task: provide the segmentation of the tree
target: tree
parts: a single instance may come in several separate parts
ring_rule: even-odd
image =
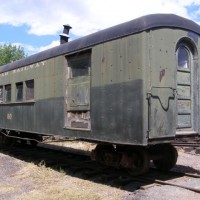
[[[23,47],[10,44],[3,44],[5,45],[0,45],[0,66],[20,59],[26,57],[24,50],[24,48]]]

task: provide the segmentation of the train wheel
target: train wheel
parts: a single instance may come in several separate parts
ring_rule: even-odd
[[[0,143],[2,146],[3,142],[5,136],[4,135],[0,133]]]
[[[128,152],[128,156],[132,161],[132,167],[127,169],[130,174],[135,176],[138,175],[144,174],[149,171],[150,160],[149,155],[146,149],[142,147],[137,147],[139,148],[134,148],[129,150]]]
[[[156,167],[157,168],[164,171],[168,171],[169,170],[176,165],[178,154],[176,148],[174,147],[170,144],[159,144],[161,145],[156,145],[154,151],[158,152],[158,154],[161,154],[161,158],[153,160],[153,162]]]
[[[30,144],[32,147],[36,147],[38,143],[37,141],[33,140],[29,140]]]
[[[40,135],[30,135],[30,139],[29,142],[32,147],[33,147],[37,146],[40,141],[42,141],[42,136]]]
[[[26,146],[27,144],[27,140],[20,139],[19,141],[20,141],[21,146]]]
[[[5,145],[8,146],[6,145],[10,146],[15,144],[16,140],[12,138],[4,136],[2,136],[2,142],[1,140],[2,145]]]
[[[108,144],[98,144],[95,149],[94,152],[94,160],[96,160],[101,163],[103,164],[107,164],[110,165],[110,162],[111,164],[113,158],[112,158],[115,151],[114,147],[112,146],[114,145]]]

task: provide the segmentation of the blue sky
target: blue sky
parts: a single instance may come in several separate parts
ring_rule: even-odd
[[[171,13],[179,15],[192,20],[199,24],[200,24],[200,0],[142,0],[138,1],[132,0],[125,0],[121,1],[111,0],[37,0],[8,0],[10,1],[0,0],[0,44],[9,43],[22,46],[27,54],[30,55],[49,48],[55,46],[59,45],[59,34],[62,33],[63,28],[62,24],[70,24],[72,27],[70,34],[71,40],[123,22],[128,21],[141,16],[154,13]]]

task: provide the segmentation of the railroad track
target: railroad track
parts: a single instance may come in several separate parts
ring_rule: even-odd
[[[200,147],[200,142],[174,142],[173,145],[176,146],[190,147]]]
[[[46,167],[49,167],[55,170],[61,170],[69,175],[108,185],[126,190],[132,192],[133,192],[139,189],[146,189],[160,185],[169,185],[173,187],[177,187],[192,191],[200,194],[200,188],[192,187],[182,184],[183,180],[194,179],[200,179],[200,174],[189,174],[177,172],[169,171],[171,172],[164,173],[152,168],[150,169],[149,173],[142,176],[132,176],[126,171],[122,169],[117,169],[99,164],[95,161],[92,161],[88,155],[81,155],[76,150],[75,153],[71,152],[64,152],[60,150],[49,149],[47,144],[45,148],[40,146],[36,147],[32,147],[28,145],[24,146],[15,145],[17,146],[4,147],[0,147],[0,152],[28,162],[32,162],[38,165],[44,163]]]
[[[198,147],[200,148],[200,136],[195,136],[197,137],[191,137],[181,138],[177,138],[171,143],[175,146],[190,147],[195,147],[199,148]]]
[[[184,179],[186,181],[192,179],[200,179],[200,173],[198,174],[184,173],[175,171],[163,172],[158,172],[158,170],[154,168],[152,168],[151,171],[152,172],[145,176],[139,176],[138,178],[143,180],[147,182],[152,182],[152,185],[142,186],[141,189],[145,189],[151,187],[155,185],[165,185],[177,187],[192,191],[198,193],[200,193],[200,186],[198,187],[192,187],[184,184],[179,182],[183,182]],[[158,173],[160,173],[156,176],[154,175]]]

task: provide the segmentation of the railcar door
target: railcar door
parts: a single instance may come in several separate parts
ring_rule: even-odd
[[[174,48],[173,39],[168,36],[171,34],[170,30],[164,30],[154,31],[150,32],[149,43],[149,56],[148,61],[150,65],[150,70],[148,76],[150,79],[150,88],[148,92],[148,106],[149,110],[148,115],[148,125],[149,129],[148,136],[149,139],[166,138],[174,137],[176,132],[176,83],[175,79],[176,75],[176,68],[174,56],[175,52]]]
[[[177,57],[177,134],[188,133],[195,133],[198,115],[198,107],[197,103],[198,97],[198,84],[197,79],[198,65],[196,65],[195,60],[195,53],[194,49],[191,44],[182,42],[178,46],[176,53]]]
[[[152,87],[149,96],[149,139],[157,138],[168,137],[174,136],[176,130],[175,129],[175,121],[173,120],[175,115],[175,89],[171,87],[163,87],[157,86],[159,87]]]
[[[75,53],[75,54],[68,56],[67,57],[68,68],[67,73],[67,78],[66,99],[66,106],[65,127],[69,129],[91,130],[90,109],[90,77],[91,55],[91,51],[87,50],[89,51]]]

